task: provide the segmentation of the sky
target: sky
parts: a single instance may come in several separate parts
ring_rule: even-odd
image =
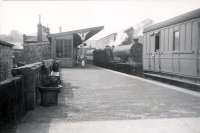
[[[98,39],[111,33],[121,31],[131,26],[133,26],[145,19],[149,18],[155,21],[155,22],[159,22],[173,17],[195,9],[200,8],[200,0],[107,0],[77,0],[73,1],[68,0],[64,1],[53,0],[49,1],[19,1],[15,0],[3,1],[0,0],[0,34],[8,34],[12,30],[17,30],[23,34],[31,34],[36,33],[37,29],[38,17],[39,13],[41,16],[41,20],[43,25],[48,25],[50,28],[50,32],[53,33],[59,32],[59,26],[62,26],[62,32],[66,31],[98,26],[104,26],[104,30],[97,34],[91,39]]]

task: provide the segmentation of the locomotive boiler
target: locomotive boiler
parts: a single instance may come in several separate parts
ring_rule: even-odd
[[[114,60],[119,60],[121,62],[131,64],[131,49],[132,45],[122,45],[120,46],[116,46],[113,50]]]
[[[95,50],[93,55],[94,57],[94,64],[100,66],[104,67],[118,71],[122,72],[139,76],[143,76],[142,56],[142,44],[137,45],[133,44],[128,44],[126,45],[120,45],[113,48],[109,47],[104,48],[106,49],[100,50]]]

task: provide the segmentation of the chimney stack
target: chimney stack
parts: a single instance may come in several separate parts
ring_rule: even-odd
[[[41,17],[39,13],[39,22],[37,26],[38,30],[37,28],[37,38],[38,42],[42,42],[42,30]]]
[[[62,30],[62,26],[59,27],[59,31],[61,34]]]

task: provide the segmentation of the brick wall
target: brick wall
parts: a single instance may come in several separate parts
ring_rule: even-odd
[[[23,55],[23,49],[14,49],[13,51],[14,59],[13,63],[15,63],[12,65],[16,66],[19,65],[19,64],[24,62],[23,58],[24,60]]]
[[[24,62],[27,64],[38,62],[44,60],[49,59],[51,58],[50,47],[49,43],[45,42],[46,43],[42,42],[41,43],[37,42],[39,43],[32,43],[24,44],[23,57]]]
[[[0,81],[6,80],[7,79],[11,77],[11,70],[13,66],[13,56],[12,58],[13,54],[13,50],[12,47],[4,45],[3,46],[0,42]]]

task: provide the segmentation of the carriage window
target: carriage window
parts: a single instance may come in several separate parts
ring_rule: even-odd
[[[160,49],[160,33],[159,33],[155,35],[155,52]]]
[[[179,31],[175,31],[173,34],[173,51],[175,51],[179,50],[179,47],[180,35]]]

